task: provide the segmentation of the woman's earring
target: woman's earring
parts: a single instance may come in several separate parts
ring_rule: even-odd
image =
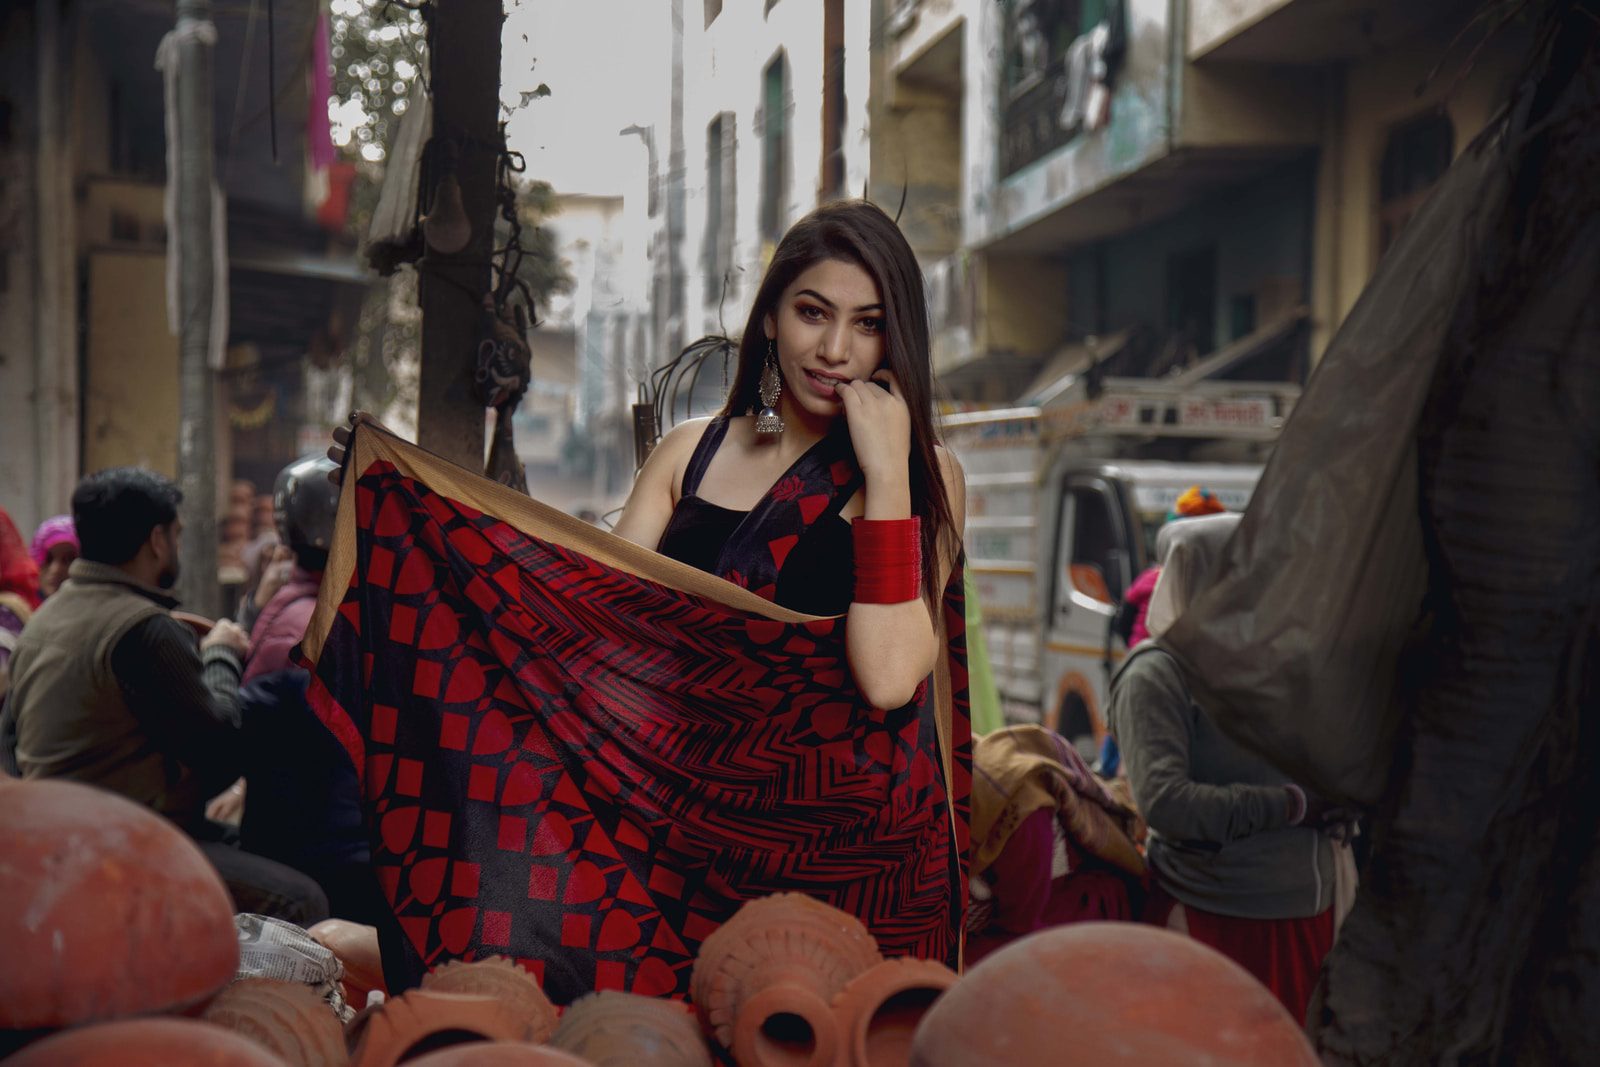
[[[780,433],[785,429],[785,425],[776,408],[776,403],[781,395],[782,381],[775,353],[775,341],[769,339],[769,349],[758,387],[759,396],[763,406],[758,413],[755,426],[756,432],[762,434],[773,434]]]

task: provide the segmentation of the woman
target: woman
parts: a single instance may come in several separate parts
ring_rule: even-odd
[[[46,520],[36,530],[30,546],[31,556],[39,570],[39,592],[43,600],[55,593],[66,578],[71,563],[79,557],[80,549],[71,515],[59,515]]]
[[[573,861],[539,862],[536,899],[510,874],[483,883],[483,892],[518,895],[495,909],[511,927],[440,942],[451,955],[529,930],[570,951],[537,953],[551,995],[565,998],[599,988],[682,994],[695,945],[745,900],[777,891],[804,891],[858,914],[889,954],[957,960],[961,919],[965,733],[949,696],[925,684],[942,656],[937,621],[949,618],[964,493],[959,468],[934,445],[927,319],[920,269],[894,223],[871,204],[830,204],[798,223],[779,244],[750,313],[724,413],[677,427],[661,441],[640,473],[615,532],[635,545],[594,544],[604,556],[635,557],[640,544],[673,559],[642,564],[658,581],[687,564],[793,611],[834,616],[784,643],[781,655],[803,657],[804,672],[781,670],[757,686],[773,657],[726,631],[727,609],[700,601],[739,593],[697,575],[685,587],[637,586],[637,575],[604,572],[630,593],[599,610],[627,616],[637,655],[608,657],[618,668],[581,659],[588,618],[571,618],[572,594],[524,571],[513,607],[585,633],[565,663],[532,633],[483,666],[496,679],[515,660],[518,688],[494,693],[529,734],[521,748],[560,754],[559,766],[526,759],[521,773],[549,775],[507,809],[511,837],[581,820],[631,843],[626,860],[641,878],[626,899],[650,944],[628,960],[578,934],[614,916],[582,913],[589,897],[556,899],[546,879],[578,877]],[[578,546],[531,542],[495,514],[489,540],[564,569],[592,534],[567,533]],[[318,634],[317,684],[339,685],[343,667],[363,650],[355,630],[329,614],[334,654]],[[438,846],[451,862],[498,863],[500,858],[457,828],[489,810],[452,807],[452,834]],[[668,633],[673,657],[706,645],[720,666],[708,671],[646,669]],[[471,758],[431,749],[410,757],[430,782],[455,782]],[[390,675],[409,677],[416,654],[389,641],[379,652]],[[352,614],[389,599],[388,587],[360,586],[346,596]],[[418,738],[447,699],[411,711]],[[362,485],[388,494],[396,476],[369,469]],[[388,859],[410,883],[409,840]],[[317,693],[319,713],[366,727]],[[530,713],[509,706],[536,689],[540,708]],[[349,433],[341,428],[329,456],[342,464]],[[410,941],[433,948],[431,926]],[[582,810],[554,812],[561,796]],[[467,606],[459,630],[480,621]],[[628,616],[634,599],[651,615]],[[402,486],[383,505],[400,508]],[[364,716],[364,691],[349,691]],[[398,915],[411,903],[391,893]]]
[[[1134,652],[1114,680],[1110,709],[1134,798],[1150,830],[1147,852],[1156,883],[1147,917],[1153,922],[1183,931],[1237,961],[1272,990],[1296,1019],[1303,1019],[1315,977],[1333,941],[1335,868],[1330,828],[1341,823],[1340,814],[1313,800],[1270,765],[1229,740],[1191,699],[1182,668],[1161,646],[1160,638],[1212,579],[1223,548],[1239,520],[1238,515],[1219,515],[1167,525],[1158,536],[1157,553],[1162,569],[1151,604],[1149,626],[1154,639]]]
[[[966,490],[958,462],[935,442],[928,322],[922,275],[914,254],[892,219],[866,201],[839,201],[820,208],[793,226],[778,247],[755,298],[738,350],[738,368],[721,415],[682,423],[664,436],[640,472],[614,533],[734,582],[784,607],[819,615],[848,614],[848,657],[857,687],[875,707],[894,708],[906,704],[939,655],[932,614],[957,557]],[[799,522],[780,531],[769,528],[776,506],[799,499]],[[340,427],[328,456],[342,465],[350,431]],[[904,580],[914,561],[915,583]]]

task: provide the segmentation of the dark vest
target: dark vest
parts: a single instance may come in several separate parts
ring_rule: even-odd
[[[38,609],[23,631],[12,664],[11,703],[17,731],[17,762],[24,778],[65,778],[108,789],[181,822],[193,818],[204,806],[194,781],[177,761],[165,758],[130,710],[111,668],[111,655],[118,642],[139,622],[170,609],[176,602],[162,592],[142,586],[115,567],[80,559],[71,565],[68,581]]]

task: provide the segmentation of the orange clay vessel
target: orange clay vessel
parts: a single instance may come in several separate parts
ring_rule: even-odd
[[[491,997],[421,990],[413,990],[357,1015],[345,1032],[353,1067],[388,1067],[444,1046],[476,1041],[524,1042],[529,1038],[526,1020],[511,1006]]]
[[[222,880],[194,843],[169,820],[109,792],[63,780],[0,780],[0,823],[7,835],[0,856],[0,897],[7,917],[0,930],[0,1030],[39,1030],[139,1015],[197,1010],[232,979],[240,959],[231,898]]]
[[[892,959],[877,965],[852,980],[834,999],[833,1008],[838,1019],[843,1046],[836,1062],[843,1067],[908,1067],[912,1043],[915,1030],[937,999],[958,982],[957,974],[939,962],[914,959]]]
[[[344,1067],[348,1062],[342,1025],[329,1004],[309,987],[301,983],[249,977],[236,982],[214,997],[202,1016],[205,1021],[237,1033],[271,1051],[293,1067]]]
[[[597,1067],[712,1067],[711,1054],[692,1011],[676,1002],[606,990],[577,1000],[566,1009],[549,1045],[574,1054]]]
[[[526,1022],[530,1042],[543,1043],[556,1029],[557,1012],[532,974],[505,956],[493,956],[477,961],[453,961],[433,970],[422,979],[421,988],[433,992],[466,994],[493,997],[504,1003]]]
[[[1120,923],[1078,923],[1046,930],[1014,942],[986,958],[934,1004],[915,1033],[911,1059],[912,1067],[968,1067],[973,1064],[1037,1064],[1071,1062],[1097,1065],[1174,1064],[1238,1067],[1318,1067],[1318,1060],[1299,1026],[1271,993],[1238,965],[1191,938],[1145,925]]]
[[[29,1046],[4,1061],[7,1067],[173,1067],[178,1064],[211,1067],[287,1067],[284,1061],[242,1036],[199,1021],[176,1018],[151,1018],[110,1022],[71,1029]]]
[[[496,1042],[461,1045],[433,1052],[419,1058],[407,1061],[407,1067],[594,1067],[589,1062],[552,1047],[521,1043]],[[651,1061],[638,1061],[634,1067],[655,1067]]]
[[[799,894],[780,894],[746,903],[731,919],[704,941],[692,973],[692,997],[703,1020],[720,1043],[731,1050],[740,1067],[831,1067],[841,1043],[831,1001],[847,983],[883,959],[865,927],[853,916]]]

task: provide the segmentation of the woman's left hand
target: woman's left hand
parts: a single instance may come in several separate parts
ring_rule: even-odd
[[[849,432],[858,463],[869,480],[908,479],[911,436],[910,414],[898,381],[890,370],[880,369],[867,380],[854,380],[837,387],[837,392],[843,404]]]

